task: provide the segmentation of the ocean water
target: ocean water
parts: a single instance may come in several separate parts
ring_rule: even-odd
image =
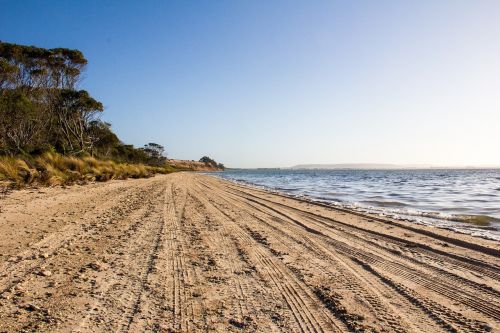
[[[465,170],[461,169],[445,170],[439,169],[417,170],[312,170],[240,169],[214,173],[211,174],[226,179],[276,191],[292,196],[301,197],[335,206],[373,213],[382,216],[393,217],[453,230],[500,241],[500,169]]]

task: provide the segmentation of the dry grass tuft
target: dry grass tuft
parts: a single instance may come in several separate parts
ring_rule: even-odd
[[[0,158],[0,186],[9,186],[20,187],[31,184],[62,185],[91,181],[105,181],[115,179],[140,178],[149,177],[157,173],[169,173],[177,170],[169,166],[156,167],[139,164],[131,164],[119,163],[109,160],[101,160],[91,157],[86,157],[80,158],[72,156],[65,156],[54,153],[46,153],[31,160],[2,156]]]

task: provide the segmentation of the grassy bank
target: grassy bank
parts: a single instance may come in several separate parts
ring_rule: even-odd
[[[223,171],[225,167],[221,164],[216,163],[218,162],[213,161],[213,163],[208,163],[199,161],[171,159],[169,159],[168,164],[176,169],[184,171],[202,171],[206,172],[217,171]]]
[[[101,160],[91,157],[81,157],[65,156],[54,153],[46,153],[37,157],[30,157],[16,158],[4,156],[0,156],[0,186],[5,187],[21,187],[31,185],[62,185],[87,182],[92,181],[104,181],[115,179],[140,178],[149,177],[157,173],[163,174],[178,171],[173,167],[165,165],[160,167],[141,164],[135,164],[119,163],[109,160]]]

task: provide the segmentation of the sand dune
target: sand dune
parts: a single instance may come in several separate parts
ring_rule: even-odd
[[[416,225],[337,210],[237,185],[208,176],[190,173],[178,173],[146,179],[119,181],[72,187],[16,191],[0,199],[0,332],[38,331],[45,332],[334,332],[360,331],[399,332],[478,332],[497,331],[500,326],[500,246],[495,242]]]

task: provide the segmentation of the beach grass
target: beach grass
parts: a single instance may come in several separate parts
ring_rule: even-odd
[[[18,157],[0,156],[0,186],[21,187],[31,185],[63,185],[93,181],[105,181],[115,179],[140,178],[146,178],[158,173],[165,174],[177,171],[174,167],[166,165],[160,166],[155,166],[140,164],[119,163],[111,160],[102,160],[89,156],[80,157],[74,156],[65,156],[55,153],[50,152],[36,157]]]

